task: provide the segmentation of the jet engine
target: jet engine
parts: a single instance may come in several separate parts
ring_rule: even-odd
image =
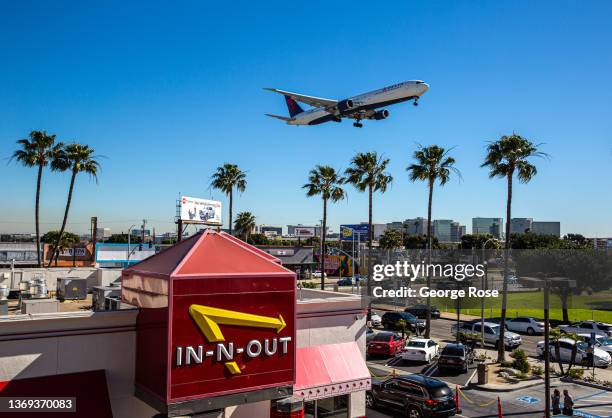
[[[388,110],[384,109],[383,110],[377,111],[374,114],[374,119],[377,120],[381,120],[386,119],[389,115],[390,114]]]
[[[346,100],[342,100],[337,103],[337,107],[340,113],[344,113],[351,110],[354,106],[354,105],[353,101],[349,99],[344,99]]]

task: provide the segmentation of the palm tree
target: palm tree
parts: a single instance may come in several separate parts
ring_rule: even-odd
[[[245,242],[248,242],[248,238],[250,234],[256,226],[256,222],[255,217],[251,212],[239,212],[234,223],[237,234],[243,238]]]
[[[368,191],[368,232],[368,273],[366,289],[369,297],[371,293],[372,250],[373,232],[372,222],[373,206],[372,201],[374,192],[379,191],[384,194],[393,180],[392,176],[385,172],[390,159],[384,159],[375,152],[357,153],[351,161],[351,166],[344,171],[347,177],[346,182],[352,184],[361,192]],[[370,317],[371,309],[368,309],[368,320]]]
[[[37,167],[37,178],[35,208],[35,220],[37,255],[38,268],[42,266],[40,247],[40,231],[39,220],[40,198],[41,183],[43,168],[47,166],[60,151],[63,147],[63,143],[55,143],[56,135],[47,135],[46,131],[32,131],[29,135],[29,139],[21,139],[17,141],[21,149],[16,150],[11,158],[16,160],[26,167]]]
[[[100,165],[94,154],[95,150],[87,145],[73,143],[64,147],[55,157],[51,163],[51,166],[54,170],[61,171],[71,170],[71,177],[62,225],[54,247],[54,254],[49,258],[48,267],[50,267],[55,256],[56,260],[60,251],[60,246],[67,222],[70,207],[76,178],[79,173],[83,173],[87,174],[97,182],[97,175]]]
[[[455,173],[460,177],[459,171],[454,167],[455,159],[447,154],[450,151],[436,145],[426,146],[419,145],[413,156],[416,162],[406,168],[409,173],[409,177],[412,182],[421,181],[426,181],[428,185],[428,207],[427,230],[428,263],[431,263],[432,241],[432,203],[434,186],[437,180],[440,186],[444,186],[450,179],[451,172]],[[430,309],[431,303],[431,299],[428,295],[427,302],[428,308],[426,318],[426,338],[430,337],[431,319]],[[427,282],[427,287],[431,289],[431,275],[428,273]]]
[[[498,140],[490,143],[487,147],[487,154],[481,167],[489,167],[489,178],[499,177],[507,179],[507,191],[505,237],[504,254],[504,268],[500,330],[500,334],[498,350],[498,362],[505,361],[505,347],[503,343],[505,334],[505,327],[507,300],[508,275],[509,271],[510,227],[511,212],[513,179],[515,172],[520,183],[528,183],[537,173],[537,167],[528,161],[529,158],[547,156],[538,150],[538,146],[527,139],[513,133],[508,136],[503,136]]]
[[[320,195],[323,201],[323,215],[321,233],[321,254],[320,258],[321,268],[321,289],[324,290],[325,274],[325,268],[326,240],[327,214],[327,205],[328,201],[336,202],[345,198],[346,194],[344,190],[341,186],[345,180],[335,171],[334,167],[317,165],[309,174],[308,183],[301,187],[307,190],[307,196],[310,197]]]
[[[211,181],[211,187],[220,190],[229,196],[229,233],[232,234],[232,218],[233,196],[233,189],[235,189],[242,193],[246,188],[246,175],[243,171],[242,172],[236,164],[226,163],[222,166],[217,168],[217,170],[213,175]]]

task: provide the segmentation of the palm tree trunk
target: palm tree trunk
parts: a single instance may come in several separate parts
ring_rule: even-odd
[[[321,257],[320,261],[321,265],[321,290],[325,290],[325,258],[326,250],[325,252],[326,236],[326,228],[327,206],[327,199],[323,198],[323,216],[321,234]]]
[[[431,220],[432,214],[432,207],[433,189],[434,183],[432,179],[429,182],[428,211],[427,230],[428,254],[428,266],[431,262],[432,248],[432,224]],[[425,334],[425,338],[429,338],[430,334],[431,324],[431,298],[428,292],[427,301],[426,326]],[[427,281],[427,285],[428,289],[431,289],[431,275],[428,270]]]
[[[373,189],[372,185],[369,185],[369,196],[368,231],[368,267],[367,286],[368,307],[367,320],[369,321],[371,318],[371,306],[372,302],[371,293],[372,261],[372,245],[373,237],[374,233],[372,225],[373,211]]]
[[[35,222],[36,236],[37,258],[38,267],[42,267],[41,259],[40,244],[40,235],[39,218],[40,196],[41,182],[43,167],[40,163],[38,166],[37,183],[36,191],[35,210]]]
[[[69,187],[69,191],[62,224],[59,234],[54,247],[54,252],[48,263],[48,267],[50,267],[54,257],[55,257],[56,267],[59,255],[59,251],[60,245],[67,222],[67,220],[72,198],[73,190],[77,173],[77,171],[73,170]]]
[[[233,198],[233,194],[232,189],[230,189],[229,196],[229,234],[232,235],[232,214]]]
[[[507,201],[506,216],[505,233],[504,256],[504,272],[502,284],[502,301],[500,327],[500,331],[498,347],[498,362],[505,361],[505,325],[506,319],[507,297],[509,266],[510,233],[511,206],[512,202],[512,189],[513,169],[510,169],[507,178]]]

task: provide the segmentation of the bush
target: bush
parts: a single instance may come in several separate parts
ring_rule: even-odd
[[[542,376],[544,372],[543,368],[539,366],[533,366],[531,370],[532,374],[536,376]]]
[[[513,351],[510,356],[514,359],[512,362],[512,367],[518,370],[522,373],[528,373],[531,367],[527,359],[527,356],[523,350],[518,349]]]
[[[508,368],[512,367],[512,363],[513,364],[511,361],[507,361],[505,360],[500,363],[501,367]]]
[[[301,287],[304,288],[311,289],[315,289],[319,287],[320,285],[314,282],[301,282]]]
[[[574,378],[577,379],[582,379],[582,378],[584,374],[584,369],[571,369],[568,373],[568,377]]]

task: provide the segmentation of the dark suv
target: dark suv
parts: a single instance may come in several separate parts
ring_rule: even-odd
[[[419,319],[413,315],[409,313],[403,312],[386,312],[382,317],[381,322],[382,326],[387,329],[400,329],[400,320],[404,320],[406,324],[408,329],[412,332],[419,334],[424,330],[425,326],[425,321]]]
[[[418,318],[425,319],[427,315],[427,311],[428,309],[427,305],[417,305],[410,307],[406,308],[404,311],[413,315]],[[440,319],[440,313],[439,309],[435,306],[431,304],[431,319]]]
[[[449,417],[456,414],[456,404],[452,391],[447,384],[437,379],[417,374],[392,377],[383,381],[372,381],[372,389],[366,393],[366,405],[371,409],[378,405],[402,409],[408,418],[441,417]]]
[[[447,344],[442,351],[437,362],[438,370],[442,371],[446,369],[451,369],[460,370],[463,372],[467,372],[469,365],[474,362],[474,352],[468,345],[460,344]]]

